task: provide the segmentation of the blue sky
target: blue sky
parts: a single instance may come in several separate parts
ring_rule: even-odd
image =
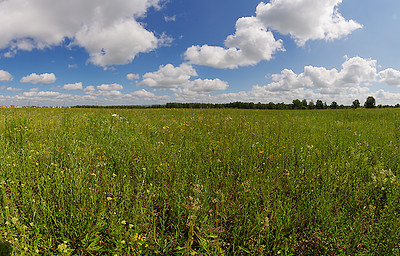
[[[371,1],[353,0],[278,0],[266,1],[248,0],[244,1],[178,0],[72,0],[64,1],[42,0],[2,0],[0,4],[0,64],[0,105],[49,105],[54,106],[87,104],[110,105],[162,104],[168,102],[208,102],[215,103],[239,101],[289,103],[294,99],[320,100],[349,105],[357,98],[363,103],[368,96],[374,96],[378,104],[400,104],[400,32],[400,2],[392,0]]]

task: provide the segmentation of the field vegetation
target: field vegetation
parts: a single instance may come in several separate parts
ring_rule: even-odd
[[[400,255],[400,151],[400,112],[396,109],[294,110],[181,109],[0,109],[0,255]]]

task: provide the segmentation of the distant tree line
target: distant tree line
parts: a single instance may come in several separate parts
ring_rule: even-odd
[[[351,106],[339,105],[336,101],[332,101],[329,105],[321,100],[318,100],[314,103],[312,100],[308,102],[306,99],[301,100],[295,99],[290,104],[282,103],[272,103],[274,102],[264,103],[243,102],[219,103],[214,104],[212,103],[167,103],[164,105],[120,105],[108,106],[86,105],[82,105],[74,106],[74,108],[113,108],[122,109],[145,108],[189,108],[193,109],[208,108],[225,108],[248,109],[266,109],[273,110],[296,109],[347,109],[352,108],[354,109],[362,107],[360,101],[357,99],[353,101]],[[364,108],[400,108],[400,104],[392,105],[380,105],[376,106],[376,102],[373,96],[368,96],[364,104]]]

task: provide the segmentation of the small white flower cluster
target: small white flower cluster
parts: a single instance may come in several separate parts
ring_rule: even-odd
[[[123,121],[127,119],[123,117],[122,117],[115,113],[111,115],[113,116],[111,117],[114,117],[120,120],[121,121]],[[126,121],[126,123],[129,123],[129,121]]]
[[[396,182],[396,177],[391,170],[389,170],[381,169],[376,172],[371,174],[371,177],[376,188],[377,187],[381,187],[382,190],[385,190],[385,186],[389,184],[392,184]]]

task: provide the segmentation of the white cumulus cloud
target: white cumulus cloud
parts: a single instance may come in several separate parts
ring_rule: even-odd
[[[376,81],[377,72],[376,69],[376,60],[368,59],[364,59],[360,57],[354,57],[346,60],[342,65],[342,69],[339,71],[335,69],[329,70],[323,67],[318,67],[308,66],[304,67],[304,72],[300,74],[296,74],[291,70],[285,69],[279,74],[273,74],[271,77],[273,82],[267,85],[269,91],[289,91],[298,88],[308,88],[324,90],[328,92],[328,90],[341,90],[341,88],[347,88],[360,86],[363,83]]]
[[[104,84],[94,87],[96,86],[88,86],[85,88],[83,90],[86,95],[97,96],[108,98],[112,97],[113,98],[119,98],[124,96],[124,94],[120,91],[124,89],[125,88],[121,85],[116,83],[112,84]]]
[[[168,64],[164,66],[160,66],[158,71],[147,73],[143,75],[143,80],[137,85],[155,88],[168,88],[172,91],[174,91],[177,99],[185,99],[189,101],[194,101],[206,98],[209,93],[225,90],[229,87],[228,83],[217,78],[215,79],[203,79],[189,80],[193,77],[197,77],[198,75],[195,69],[191,65],[184,63],[178,67]]]
[[[13,80],[13,76],[8,72],[3,70],[0,70],[0,81],[11,81]]]
[[[119,84],[113,83],[115,84],[103,84],[99,86],[95,87],[99,90],[104,91],[118,91],[123,89],[123,86]]]
[[[54,83],[56,80],[54,73],[44,73],[39,75],[35,73],[33,73],[29,75],[25,77],[24,77],[19,81],[22,83],[28,83],[45,85]]]
[[[338,6],[343,0],[273,0],[268,3],[261,2],[257,7],[255,16],[239,18],[236,23],[236,30],[235,34],[228,36],[224,43],[225,47],[204,45],[194,45],[188,48],[185,53],[185,58],[189,63],[193,64],[209,66],[217,68],[228,68],[232,69],[241,66],[247,66],[256,64],[263,60],[271,60],[274,54],[280,51],[285,51],[282,40],[276,40],[271,31],[276,31],[282,34],[290,34],[299,46],[303,45],[309,40],[323,39],[330,40],[341,38],[362,27],[360,24],[352,20],[347,20],[338,12]]]
[[[130,63],[134,59],[136,55],[142,52],[148,52],[156,48],[157,48],[159,41],[152,32],[148,31],[132,18],[119,21],[109,26],[104,26],[96,25],[82,28],[76,35],[76,44],[77,44],[86,48],[90,55],[89,61],[96,65],[102,66],[113,65],[121,65]]]
[[[2,0],[0,4],[0,24],[7,24],[7,26],[0,26],[0,49],[9,49],[7,56],[12,57],[18,49],[29,51],[36,48],[41,49],[62,44],[66,37],[70,39],[73,45],[84,47],[90,55],[89,61],[96,65],[104,66],[130,63],[138,53],[150,51],[158,47],[166,41],[166,37],[157,38],[153,32],[146,30],[143,24],[138,22],[137,18],[144,17],[150,7],[159,8],[159,3],[163,0],[84,0],[57,1],[49,0]]]
[[[271,74],[271,82],[265,85],[254,85],[250,91],[243,91],[235,93],[220,94],[214,99],[217,101],[234,101],[271,102],[277,103],[282,102],[289,103],[296,98],[299,99],[315,100],[320,99],[330,104],[332,101],[336,101],[340,104],[350,104],[355,99],[363,100],[370,95],[377,96],[383,102],[393,102],[393,96],[383,91],[379,93],[371,91],[369,84],[377,81],[378,74],[376,69],[377,61],[372,59],[366,59],[359,57],[348,58],[347,56],[340,70],[334,68],[330,69],[323,67],[305,66],[303,73],[298,74],[289,69],[282,70],[280,74]]]
[[[136,80],[140,78],[139,74],[135,74],[129,73],[131,74],[127,74],[126,77],[128,80]]]
[[[6,90],[7,91],[15,92],[22,91],[22,89],[18,88],[11,87],[7,87]]]
[[[343,0],[295,0],[273,0],[269,3],[262,2],[257,6],[256,11],[257,18],[267,27],[284,34],[289,34],[295,39],[296,43],[300,46],[304,45],[306,41],[311,40],[320,39],[331,40],[343,37],[362,27],[360,24],[352,20],[347,20],[338,12],[338,6]]]
[[[242,17],[236,23],[236,34],[228,36],[224,43],[226,47],[212,46],[205,45],[201,46],[192,46],[185,51],[185,59],[189,61],[192,64],[204,65],[219,68],[228,68],[233,69],[242,66],[254,65],[263,60],[270,60],[275,52],[280,51],[284,51],[282,40],[275,40],[274,35],[260,23],[258,19],[254,17]]]
[[[380,82],[395,86],[400,86],[400,71],[396,70],[392,68],[388,68],[388,69],[382,71],[378,74],[380,78]]]
[[[154,72],[150,72],[143,75],[143,80],[138,85],[145,86],[155,88],[175,88],[189,81],[192,76],[198,76],[197,73],[192,66],[184,63],[178,67],[174,67],[171,63],[164,66],[160,66],[158,71]]]
[[[193,81],[190,81],[184,85],[185,88],[192,91],[202,93],[208,93],[216,91],[225,90],[229,87],[228,83],[217,78],[218,79],[197,79]]]
[[[218,79],[197,79],[193,81],[189,81],[181,87],[171,90],[175,91],[175,96],[178,101],[205,101],[209,100],[212,101],[213,96],[209,94],[216,91],[221,91],[225,90],[229,87],[228,83],[217,78]]]
[[[78,82],[80,83],[69,84],[65,84],[62,88],[64,90],[81,90],[83,89],[82,82]]]

